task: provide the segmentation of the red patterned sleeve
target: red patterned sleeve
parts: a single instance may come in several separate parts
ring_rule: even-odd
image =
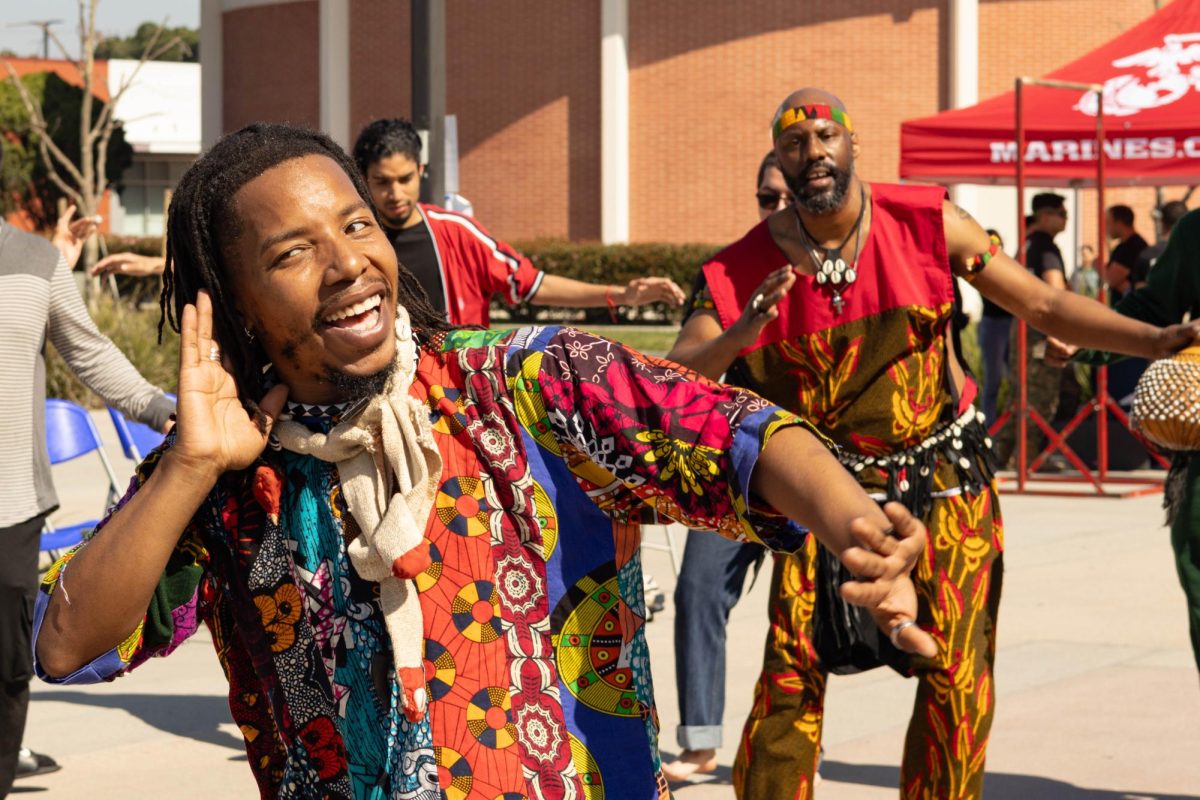
[[[803,543],[806,531],[751,500],[748,486],[759,455],[770,437],[781,428],[808,423],[748,391],[713,383],[678,365],[643,355],[605,338],[567,328],[538,328],[517,334],[508,359],[509,380],[521,424],[541,446],[565,458],[579,479],[600,487],[604,481],[618,482],[661,513],[691,527],[715,530],[730,538],[757,541],[777,550],[794,551]]]

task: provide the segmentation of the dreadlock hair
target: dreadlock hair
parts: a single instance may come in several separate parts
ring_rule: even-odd
[[[212,299],[214,335],[233,365],[233,373],[242,401],[253,404],[262,394],[262,370],[269,364],[265,352],[243,326],[232,291],[232,266],[227,259],[228,245],[242,233],[233,200],[241,188],[270,169],[285,162],[310,155],[320,155],[332,159],[343,169],[367,207],[374,209],[367,186],[354,163],[337,144],[321,132],[284,124],[254,123],[223,137],[183,175],[170,202],[163,287],[160,297],[159,343],[165,322],[178,334],[184,306],[195,303],[200,290],[206,290]],[[446,318],[434,310],[416,278],[399,264],[396,301],[408,311],[414,331],[423,337],[451,329]]]
[[[387,118],[373,121],[361,131],[352,149],[353,156],[359,170],[365,176],[370,165],[381,159],[397,154],[403,155],[415,163],[420,164],[421,141],[417,130],[409,120],[400,118]]]

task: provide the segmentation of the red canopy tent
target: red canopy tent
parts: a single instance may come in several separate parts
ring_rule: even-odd
[[[1158,185],[1200,183],[1200,0],[1176,0],[1146,20],[1068,65],[1044,77],[1051,80],[1103,85],[1106,137],[1105,184],[1110,185]],[[903,179],[942,183],[1015,183],[1014,92],[1010,91],[975,105],[905,122],[901,124],[900,175]],[[1024,90],[1025,148],[1025,180],[1033,186],[1087,186],[1096,184],[1096,94],[1029,85]]]

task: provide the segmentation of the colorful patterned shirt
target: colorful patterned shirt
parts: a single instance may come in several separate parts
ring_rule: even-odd
[[[230,685],[230,706],[264,797],[295,797],[513,800],[526,797],[647,799],[668,797],[657,752],[657,723],[645,636],[637,519],[646,506],[689,525],[792,552],[804,543],[804,531],[750,502],[748,481],[768,437],[800,420],[748,392],[705,382],[687,371],[577,330],[538,327],[512,332],[458,331],[423,346],[412,394],[428,404],[444,470],[427,531],[434,562],[417,580],[424,621],[429,713],[412,725],[396,709],[396,688],[375,586],[359,579],[346,558],[345,539],[357,530],[340,497],[335,467],[309,457],[268,451],[253,468],[224,476],[199,510],[170,559],[146,618],[128,640],[57,683],[110,680],[176,648],[202,622],[208,626]],[[73,554],[67,554],[48,572],[35,612],[35,636],[60,573]],[[128,499],[153,471],[161,450],[141,465]]]

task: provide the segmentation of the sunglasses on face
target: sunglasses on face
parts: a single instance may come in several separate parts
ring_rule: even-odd
[[[780,207],[781,199],[784,204],[790,204],[792,200],[790,193],[781,193],[769,191],[760,191],[756,193],[757,201],[761,209],[776,209]]]

